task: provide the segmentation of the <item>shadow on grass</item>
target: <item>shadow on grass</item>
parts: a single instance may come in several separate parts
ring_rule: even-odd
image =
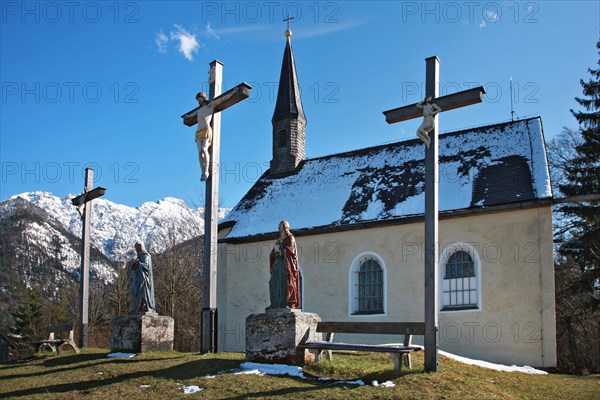
[[[70,392],[78,392],[85,394],[93,390],[140,379],[156,378],[177,381],[185,381],[208,375],[213,375],[226,371],[238,369],[242,361],[238,359],[218,358],[205,358],[201,356],[193,360],[165,368],[160,367],[161,361],[173,360],[185,356],[174,357],[127,359],[108,359],[104,353],[82,354],[47,359],[41,364],[49,370],[29,374],[9,375],[0,379],[25,378],[33,378],[53,374],[85,369],[92,371],[94,366],[112,364],[131,364],[131,370],[142,363],[159,363],[158,369],[141,371],[127,372],[109,378],[101,379],[90,378],[89,380],[69,383],[50,384],[33,388],[21,389],[2,393],[2,397],[24,397],[43,394],[56,394]],[[307,379],[293,378],[287,376],[276,376],[281,378],[292,379],[303,385],[276,389],[266,389],[259,392],[236,395],[226,398],[230,400],[280,396],[315,391],[341,384],[348,389],[357,389],[360,385],[344,384],[339,380],[320,381],[318,376],[305,371]],[[356,377],[351,380],[361,379],[368,385],[373,380],[385,381],[395,379],[409,374],[420,373],[414,370],[400,373],[389,371],[383,371]]]
[[[84,354],[80,353],[81,354],[63,354],[59,356],[51,356],[45,359],[41,364],[45,367],[51,368],[63,366],[69,366],[77,363],[83,363],[95,360],[105,359],[107,354],[101,353],[88,353]]]
[[[94,353],[90,354],[75,354],[68,356],[58,356],[46,359],[38,364],[49,369],[48,370],[23,374],[0,376],[0,381],[4,380],[22,378],[30,378],[39,377],[83,369],[99,365],[114,364],[154,362],[165,360],[174,360],[184,356],[165,358],[141,359],[129,359],[107,358],[107,353]],[[16,365],[22,367],[24,364]],[[58,367],[65,367],[63,368],[56,368]]]
[[[308,392],[317,390],[321,390],[329,386],[319,381],[317,381],[302,379],[301,382],[312,386],[308,386],[298,387],[298,386],[272,390],[267,390],[259,392],[249,393],[245,393],[241,395],[223,398],[223,400],[241,400],[255,398],[269,398],[279,396],[283,396]],[[347,385],[354,389],[361,387],[358,385]],[[281,376],[287,378],[291,378],[288,376]],[[294,378],[296,381],[298,378]]]
[[[98,380],[42,386],[34,388],[25,389],[2,393],[2,397],[25,397],[40,394],[63,393],[77,391],[85,393],[95,389],[132,380],[151,377],[175,380],[189,380],[203,375],[216,373],[220,371],[239,368],[240,360],[216,359],[199,359],[201,360],[192,361],[167,368],[154,371],[142,371],[129,373],[102,380]],[[96,363],[58,370],[49,371],[49,373],[64,372],[70,369],[86,368],[101,363]],[[120,362],[125,363],[135,362],[135,360],[120,360],[110,359],[102,363]],[[157,359],[137,360],[137,362],[154,362],[164,360],[157,357]],[[46,372],[31,374],[33,376],[47,373]],[[99,357],[105,357],[105,355],[100,354]],[[14,375],[6,378],[15,378]],[[175,358],[164,358],[172,360]]]

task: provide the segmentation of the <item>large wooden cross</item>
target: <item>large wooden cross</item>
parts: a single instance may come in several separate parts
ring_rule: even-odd
[[[209,76],[209,103],[217,104],[214,108],[214,113],[211,120],[212,134],[212,144],[209,150],[210,156],[210,170],[206,185],[204,222],[205,220],[203,271],[203,306],[201,318],[201,353],[217,352],[218,327],[217,322],[217,259],[219,179],[220,151],[220,112],[249,97],[251,86],[244,82],[222,94],[222,74],[223,64],[215,60],[210,63]],[[197,122],[197,113],[200,107],[197,107],[181,116],[186,126],[194,126]]]
[[[102,187],[92,188],[93,184],[94,170],[91,168],[85,168],[85,178],[84,193],[72,199],[72,204],[76,206],[82,218],[82,238],[81,261],[80,292],[80,315],[79,338],[79,347],[88,347],[89,302],[89,282],[90,260],[90,229],[92,210],[92,200],[104,195],[106,189]]]
[[[424,270],[425,286],[424,294],[425,300],[425,334],[424,338],[425,354],[425,372],[438,372],[438,163],[438,116],[434,115],[434,128],[429,134],[431,141],[429,147],[425,149],[425,266]],[[439,97],[439,60],[436,55],[426,59],[426,90],[425,97],[431,96],[432,102],[440,108],[442,112],[470,105],[481,102],[485,91],[482,86],[453,94]],[[410,105],[383,112],[389,124],[395,123],[424,116],[423,109],[417,107],[420,103]]]

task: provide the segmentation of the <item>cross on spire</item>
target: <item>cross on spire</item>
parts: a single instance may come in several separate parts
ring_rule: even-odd
[[[292,18],[288,12],[287,18],[282,21],[287,22],[287,29],[285,33],[285,34],[288,39],[291,37],[292,33],[290,29],[290,20],[294,19],[294,18],[293,16]]]

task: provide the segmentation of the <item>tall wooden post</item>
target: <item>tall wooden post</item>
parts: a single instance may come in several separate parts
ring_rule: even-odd
[[[92,209],[92,200],[105,194],[106,189],[102,187],[92,189],[93,184],[94,172],[93,168],[86,168],[85,173],[85,182],[83,194],[77,196],[71,200],[73,205],[77,207],[82,219],[82,239],[81,262],[80,291],[80,313],[79,336],[79,347],[88,347],[89,297],[89,283],[90,261],[90,232]]]
[[[438,125],[439,113],[435,117],[434,130],[430,132],[431,144],[425,151],[425,261],[424,269],[425,294],[425,334],[424,338],[425,354],[425,372],[438,371],[438,165],[438,136],[439,132]],[[439,59],[435,56],[426,59],[426,91],[425,96],[434,99],[439,97]]]
[[[205,222],[203,279],[203,308],[201,318],[201,353],[217,352],[218,322],[216,290],[217,284],[217,259],[218,219],[219,201],[218,197],[219,189],[220,143],[221,113],[215,113],[212,118],[212,127],[213,137],[210,152],[210,174],[206,183],[205,213],[204,218]],[[223,64],[214,59],[210,64],[209,101],[213,100],[222,93],[222,78]]]
[[[81,262],[80,291],[80,326],[79,347],[88,347],[89,300],[89,281],[90,259],[90,224],[92,212],[92,203],[87,201],[84,205],[82,224],[82,239]],[[94,172],[93,168],[85,168],[85,180],[84,193],[91,191],[93,186]]]
[[[428,133],[431,141],[429,148],[425,148],[425,252],[424,275],[425,285],[424,289],[425,349],[425,372],[431,372],[438,371],[438,238],[438,154],[439,150],[438,143],[438,115],[434,115],[434,129]],[[482,86],[441,97],[439,97],[439,59],[434,56],[426,59],[426,97],[431,96],[433,102],[444,112],[482,102],[485,91]],[[417,107],[418,103],[383,112],[389,125],[395,123],[425,116],[422,108]]]
[[[209,76],[209,104],[201,107],[211,107],[203,109],[199,106],[181,116],[185,125],[190,127],[198,123],[198,118],[205,118],[207,114],[202,114],[202,111],[211,110],[210,122],[212,131],[212,143],[209,149],[210,155],[209,175],[206,182],[205,212],[204,216],[205,226],[203,268],[203,307],[201,315],[201,340],[200,347],[202,353],[217,352],[217,296],[218,216],[219,206],[218,202],[220,154],[220,125],[221,117],[220,112],[249,97],[251,86],[244,82],[222,94],[222,74],[223,64],[216,60],[210,63]]]

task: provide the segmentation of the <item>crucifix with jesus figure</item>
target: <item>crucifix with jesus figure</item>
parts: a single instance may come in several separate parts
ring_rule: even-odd
[[[424,338],[425,356],[425,372],[438,372],[438,168],[439,164],[438,153],[438,113],[482,102],[485,91],[482,86],[448,95],[439,97],[439,59],[435,56],[426,59],[426,88],[425,99],[418,103],[390,110],[383,112],[389,124],[422,117],[423,121],[417,130],[417,135],[425,145],[425,288],[424,292],[425,302],[425,334]]]
[[[217,263],[218,204],[220,152],[220,112],[249,97],[251,86],[244,82],[222,94],[222,74],[223,64],[215,59],[210,65],[208,81],[209,85],[209,96],[200,91],[196,96],[199,106],[181,116],[186,126],[198,125],[195,138],[201,166],[201,180],[206,182],[204,224],[205,228],[204,237],[203,282],[203,306],[201,318],[201,353],[217,352],[217,306],[216,301]]]

